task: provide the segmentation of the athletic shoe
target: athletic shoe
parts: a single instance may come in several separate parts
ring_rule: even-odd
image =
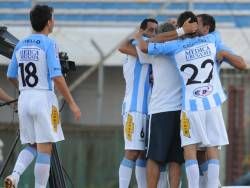
[[[17,188],[18,183],[18,179],[13,176],[14,175],[10,175],[6,177],[4,181],[4,188]]]

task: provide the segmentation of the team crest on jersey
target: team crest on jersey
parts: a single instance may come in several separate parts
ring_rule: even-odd
[[[127,140],[132,141],[132,136],[134,132],[134,127],[133,116],[129,114],[128,113],[127,120],[125,126],[125,132],[126,138]]]
[[[184,136],[190,138],[191,138],[190,133],[190,123],[188,117],[187,117],[185,112],[182,112],[181,117],[181,128]]]
[[[205,97],[211,94],[213,90],[213,86],[211,85],[206,85],[208,86],[204,86],[196,88],[193,92],[193,95],[196,97],[202,97],[200,98]]]
[[[208,45],[203,45],[201,46],[200,46],[193,48],[186,49],[185,52],[186,61],[190,61],[196,59],[204,57],[209,56],[211,55],[211,51]]]
[[[51,121],[53,128],[54,132],[57,132],[58,126],[60,122],[59,112],[58,111],[57,106],[56,108],[53,104],[52,106],[51,117]]]

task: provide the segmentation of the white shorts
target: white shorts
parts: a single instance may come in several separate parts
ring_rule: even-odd
[[[181,115],[181,138],[182,146],[188,146],[186,145],[197,144],[199,148],[200,147],[204,147],[221,146],[226,145],[229,143],[227,134],[223,118],[222,112],[220,107],[217,107],[210,110],[199,111],[191,112],[182,112]]]
[[[62,131],[59,114],[58,106],[58,102],[55,93],[51,91],[43,90],[26,90],[21,92],[18,101],[18,112],[20,124],[20,135],[21,143],[24,144],[28,143],[32,144],[37,143],[45,143],[52,142],[52,143],[64,140],[64,136]]]
[[[135,112],[127,112],[123,117],[124,136],[125,146],[125,150],[145,150],[145,143],[146,131],[147,115],[141,113]]]

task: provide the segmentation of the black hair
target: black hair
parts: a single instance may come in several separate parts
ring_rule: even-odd
[[[148,18],[144,19],[141,23],[140,28],[141,29],[145,30],[147,27],[148,22],[150,22],[158,24],[157,20],[153,18]]]
[[[190,23],[197,22],[197,18],[193,12],[189,11],[184,11],[186,12],[181,13],[178,18],[177,21],[177,23],[178,27],[182,27],[185,21],[189,18],[190,18],[192,19],[188,22]]]
[[[52,19],[53,8],[48,6],[49,5],[36,5],[31,9],[30,14],[30,19],[31,25],[33,29],[34,30],[38,32],[42,31],[46,25],[47,25],[48,21]]]
[[[209,26],[209,33],[213,32],[214,30],[215,32],[216,24],[214,17],[208,14],[200,14],[196,16],[199,17],[202,19],[203,26]]]

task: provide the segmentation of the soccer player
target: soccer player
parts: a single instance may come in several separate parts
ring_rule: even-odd
[[[207,148],[207,156],[209,160],[208,167],[208,182],[207,187],[212,188],[217,188],[219,184],[219,171],[218,150],[218,146],[229,144],[220,106],[227,99],[223,91],[218,74],[218,66],[216,62],[216,52],[224,50],[224,46],[220,43],[221,41],[219,37],[216,33],[212,33],[205,36],[197,37],[197,35],[188,35],[184,38],[179,40],[162,43],[150,43],[148,44],[141,40],[140,33],[136,36],[141,50],[152,55],[170,55],[174,60],[182,80],[182,102],[181,125],[181,137],[182,145],[184,148],[184,156],[189,188],[199,188],[199,171],[196,156],[196,152],[197,146],[202,146]],[[191,12],[183,12],[178,19],[178,26],[182,26],[184,22],[187,18],[191,18],[190,22],[197,22],[196,16]]]
[[[206,35],[215,31],[216,25],[215,19],[211,15],[205,14],[199,14],[198,16],[197,14],[198,28],[198,32],[202,37],[202,35]],[[240,70],[244,70],[247,66],[243,59],[239,56],[235,55],[231,52],[231,53],[227,51],[217,52],[217,60],[219,64],[222,60],[226,61],[236,68]],[[208,162],[206,154],[205,148],[201,148],[201,149],[197,151],[197,158],[200,171],[200,188],[207,187],[207,176]],[[233,63],[229,61],[228,61],[230,59]],[[220,66],[220,64],[217,65]]]
[[[135,174],[137,182],[139,188],[147,187],[146,180],[146,172],[145,168],[146,164],[144,152],[145,148],[145,137],[146,125],[148,109],[148,99],[151,86],[150,87],[149,76],[151,69],[149,65],[144,65],[140,64],[135,51],[134,56],[128,55],[123,65],[123,72],[126,84],[126,89],[123,104],[122,110],[124,131],[125,151],[125,155],[120,165],[119,170],[119,188],[128,188],[130,183],[133,168],[135,167]],[[141,24],[139,28],[143,30],[144,39],[149,38],[155,35],[158,27],[158,22],[154,19],[148,18],[150,19],[144,19]],[[123,46],[119,50],[124,53],[129,53]]]
[[[148,188],[156,188],[160,175],[160,167],[164,165],[168,164],[169,184],[171,188],[178,188],[180,183],[181,171],[181,165],[184,161],[183,154],[183,150],[181,147],[180,134],[180,121],[181,99],[181,82],[174,64],[168,61],[172,61],[166,56],[146,56],[138,49],[136,50],[141,63],[148,63],[152,65],[152,69],[154,81],[152,92],[149,104],[149,112],[150,116],[148,141],[147,158],[147,172]],[[159,26],[159,33],[172,31],[176,29],[174,25],[169,23],[165,23]]]
[[[49,177],[51,153],[52,149],[52,144],[65,139],[61,128],[58,106],[58,102],[54,90],[54,84],[57,89],[64,97],[73,113],[76,120],[80,120],[81,112],[70,93],[63,76],[62,75],[57,46],[54,40],[50,39],[48,36],[53,30],[54,25],[53,8],[46,5],[35,5],[30,12],[30,20],[33,31],[33,33],[19,42],[16,46],[7,72],[7,77],[19,88],[20,94],[18,100],[18,107],[20,127],[20,138],[22,144],[29,144],[20,152],[15,165],[12,174],[4,179],[4,188],[16,188],[20,177],[33,160],[36,158],[34,171],[35,179],[35,188],[46,188],[47,182]]]

